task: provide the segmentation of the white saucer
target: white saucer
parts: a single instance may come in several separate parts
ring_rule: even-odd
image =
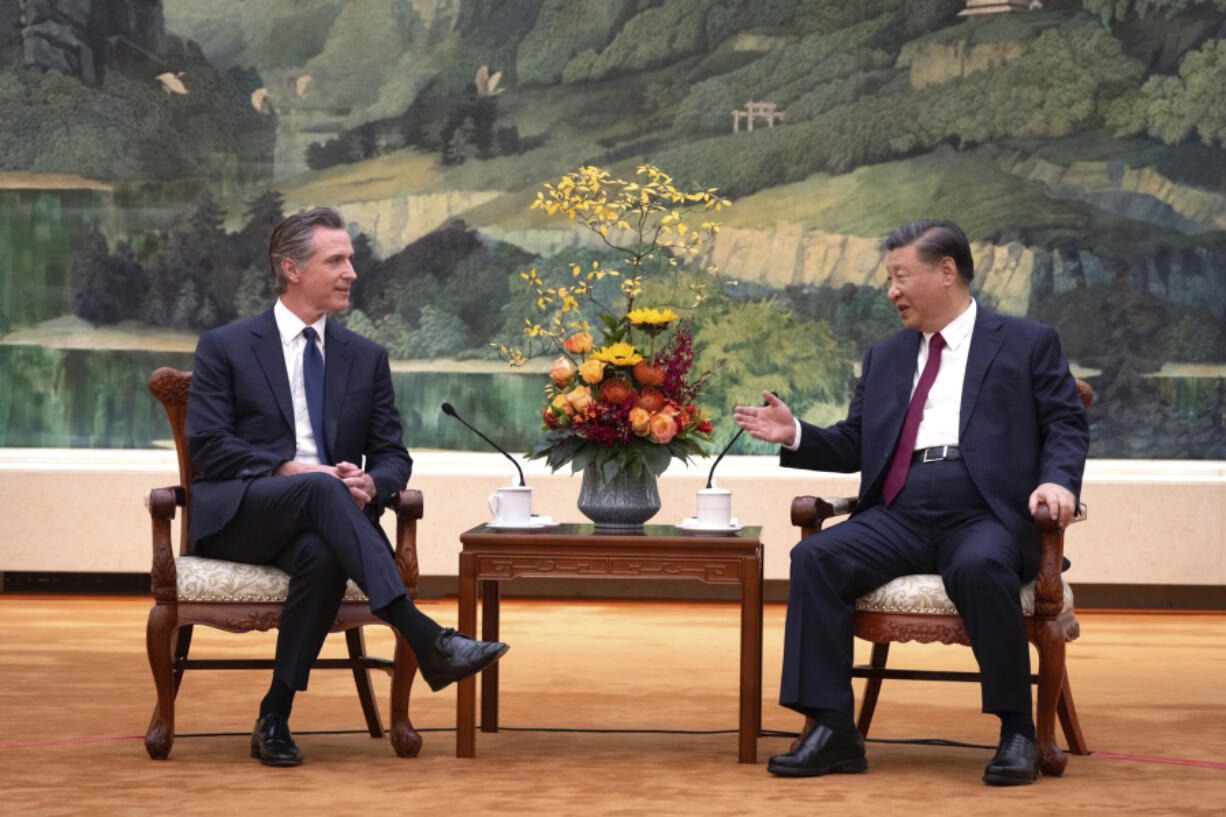
[[[552,517],[544,516],[533,516],[527,523],[502,523],[495,521],[489,521],[485,523],[488,528],[499,531],[526,531],[539,530],[556,526],[560,523],[554,521]]]
[[[744,528],[734,516],[727,526],[702,526],[696,517],[687,517],[674,526],[677,530],[687,533],[700,534],[725,534],[736,533]]]

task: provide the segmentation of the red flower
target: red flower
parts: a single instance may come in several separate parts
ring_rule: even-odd
[[[599,388],[599,397],[603,402],[619,406],[634,394],[633,386],[629,381],[623,378],[612,378],[601,384]]]
[[[644,359],[635,364],[633,368],[633,372],[634,376],[638,382],[646,386],[658,386],[663,383],[667,372],[664,366],[652,366]]]
[[[713,424],[708,420],[702,420],[696,427],[698,432],[710,434],[713,430]]]
[[[658,412],[665,404],[665,399],[663,394],[658,390],[654,388],[645,388],[640,393],[634,407],[642,408],[652,413]]]

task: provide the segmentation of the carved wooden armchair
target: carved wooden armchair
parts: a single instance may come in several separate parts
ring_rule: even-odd
[[[288,576],[277,567],[242,564],[186,555],[189,497],[194,470],[188,454],[184,426],[191,373],[163,367],[151,373],[147,386],[167,411],[178,456],[180,485],[151,490],[145,499],[152,519],[152,558],[151,581],[154,602],[147,623],[147,650],[158,698],[144,741],[151,758],[166,759],[174,742],[175,702],[185,669],[272,669],[272,659],[188,659],[193,625],[201,624],[232,632],[263,631],[277,627],[288,586]],[[416,658],[398,634],[393,660],[367,656],[361,626],[386,623],[371,614],[364,594],[350,581],[331,631],[344,631],[350,657],[339,659],[318,659],[313,667],[351,669],[370,736],[380,738],[383,731],[370,677],[370,668],[382,669],[391,675],[391,742],[398,756],[416,757],[422,743],[407,714],[412,680],[417,670]],[[423,515],[423,497],[418,490],[403,490],[395,509],[397,517],[395,562],[411,596],[417,585],[416,523]],[[183,508],[178,555],[172,549],[170,527],[178,507]]]
[[[1066,753],[1055,744],[1055,720],[1058,716],[1071,753],[1083,755],[1089,752],[1078,721],[1065,662],[1065,644],[1079,637],[1079,626],[1075,616],[1072,591],[1062,577],[1064,533],[1042,508],[1036,522],[1042,536],[1042,553],[1037,578],[1022,588],[1021,597],[1028,639],[1038,648],[1039,670],[1030,677],[1037,687],[1035,720],[1041,772],[1055,777],[1062,774],[1067,764]],[[869,664],[854,667],[853,676],[867,679],[856,727],[867,737],[883,679],[946,681],[979,681],[979,672],[886,669],[890,643],[912,641],[970,645],[963,624],[938,575],[909,575],[898,578],[857,600],[854,622],[854,635],[873,643]],[[790,518],[806,537],[820,529],[826,520],[855,510],[856,499],[804,497],[793,499]],[[1089,407],[1094,390],[1082,380],[1076,381],[1083,404]],[[1086,506],[1079,506],[1074,523],[1086,519]],[[811,719],[806,719],[805,730],[812,727]]]

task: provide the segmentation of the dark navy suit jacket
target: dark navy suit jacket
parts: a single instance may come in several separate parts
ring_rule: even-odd
[[[959,446],[971,479],[999,520],[1017,537],[1022,549],[1025,577],[1035,575],[1042,545],[1028,508],[1028,497],[1039,484],[1049,482],[1063,486],[1078,497],[1088,446],[1088,429],[1085,411],[1053,328],[989,312],[980,306],[971,338],[960,411]],[[861,472],[858,511],[882,503],[881,488],[908,407],[922,333],[906,328],[868,349],[846,419],[824,429],[803,422],[798,451],[782,450],[781,461],[783,466],[848,473]]]
[[[292,400],[281,340],[271,308],[260,315],[217,328],[202,336],[197,346],[185,426],[190,455],[197,472],[191,491],[189,543],[193,544],[223,528],[235,515],[251,480],[269,477],[280,463],[295,458],[296,440]],[[338,325],[335,321],[327,321],[325,339],[325,437],[333,462],[347,461],[362,466],[375,482],[376,498],[365,507],[372,523],[409,478],[412,462],[402,440],[402,428],[395,404],[387,352],[383,347]]]

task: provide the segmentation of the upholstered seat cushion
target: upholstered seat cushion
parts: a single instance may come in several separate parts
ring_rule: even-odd
[[[194,556],[180,556],[175,559],[178,600],[182,602],[284,602],[287,596],[289,576],[276,566],[245,564]],[[366,597],[351,579],[347,584],[344,601],[366,601]]]
[[[859,598],[856,604],[857,611],[891,613],[906,613],[930,615],[957,615],[957,610],[945,591],[941,577],[936,574],[917,574],[902,576]],[[1030,616],[1034,611],[1035,583],[1032,581],[1022,587],[1020,595],[1024,614]],[[1063,581],[1063,599],[1062,612],[1073,609],[1073,593],[1067,582]]]

